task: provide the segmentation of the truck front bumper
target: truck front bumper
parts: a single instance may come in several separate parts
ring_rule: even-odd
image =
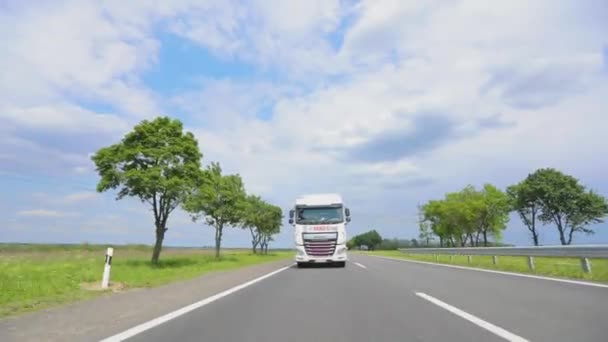
[[[346,245],[337,245],[334,254],[329,256],[315,256],[307,255],[304,246],[296,246],[296,252],[295,261],[299,263],[322,263],[343,262],[348,261],[347,250]]]

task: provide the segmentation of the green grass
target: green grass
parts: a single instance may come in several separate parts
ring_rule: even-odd
[[[86,290],[82,288],[83,284],[101,282],[106,246],[92,245],[24,245],[0,244],[0,317],[36,310],[60,304],[88,298],[98,295],[104,292]],[[190,279],[208,272],[228,270],[261,263],[275,261],[291,257],[294,253],[285,251],[269,251],[269,255],[257,255],[243,249],[224,250],[220,260],[214,259],[213,250],[166,248],[162,251],[160,263],[156,266],[150,265],[151,250],[149,246],[129,245],[131,246],[115,246],[111,275],[111,282],[121,284],[125,288],[152,287],[178,280]]]
[[[487,269],[522,273],[564,278],[594,281],[608,283],[608,259],[590,259],[591,263],[592,272],[588,274],[582,271],[580,259],[574,258],[548,257],[534,257],[535,270],[531,271],[528,267],[528,262],[526,257],[521,257],[499,256],[497,265],[493,264],[492,256],[473,256],[470,265],[466,256],[453,256],[451,260],[449,255],[438,255],[436,260],[434,255],[418,254],[408,254],[397,251],[375,251],[371,252],[361,252],[372,255],[377,255],[401,258],[413,260],[473,267]]]

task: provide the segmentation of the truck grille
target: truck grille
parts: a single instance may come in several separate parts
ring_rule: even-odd
[[[334,253],[336,245],[336,239],[313,240],[309,240],[305,239],[304,244],[305,250],[308,255],[316,257],[325,257],[332,256]]]

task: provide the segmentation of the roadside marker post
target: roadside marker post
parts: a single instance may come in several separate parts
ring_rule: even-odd
[[[591,273],[591,264],[590,260],[586,257],[582,258],[581,259],[581,266],[584,272],[587,273]]]
[[[108,247],[106,252],[104,269],[101,286],[103,289],[108,288],[110,277],[111,264],[113,255],[113,248],[109,247]]]

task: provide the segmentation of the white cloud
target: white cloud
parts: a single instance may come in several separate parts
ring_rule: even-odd
[[[60,218],[71,217],[75,217],[79,215],[78,213],[70,212],[66,212],[54,210],[42,209],[33,209],[29,210],[23,210],[18,212],[17,215],[21,216],[40,217],[51,217]]]
[[[232,79],[228,76],[216,79],[202,78],[200,87],[174,95],[167,103],[188,114],[184,120],[199,138],[205,162],[220,161],[227,172],[242,174],[248,189],[284,206],[300,193],[332,189],[345,193],[359,208],[361,229],[377,221],[393,225],[392,235],[413,235],[397,231],[395,217],[411,216],[417,203],[471,183],[490,181],[503,185],[517,180],[536,167],[553,166],[597,180],[608,165],[593,152],[607,148],[601,129],[608,125],[604,112],[608,82],[602,52],[605,46],[605,12],[591,5],[565,1],[514,1],[489,4],[485,1],[430,1],[363,0],[358,3],[322,0],[294,2],[254,1],[244,5],[235,1],[107,2],[103,4],[77,2],[33,8],[0,17],[0,35],[8,49],[0,58],[0,67],[14,72],[0,74],[0,166],[17,170],[42,169],[31,161],[44,159],[47,170],[65,169],[85,175],[91,168],[88,153],[118,136],[137,119],[157,113],[160,98],[142,84],[141,74],[158,61],[159,44],[153,33],[167,29],[206,48],[220,58],[249,63],[264,75],[271,74],[273,81]],[[52,130],[69,136],[87,146],[77,147],[42,136]],[[88,145],[75,132],[99,139]],[[109,105],[116,110],[87,110],[96,105]],[[187,217],[176,215],[175,225],[185,224]],[[344,32],[343,44],[334,34]],[[38,141],[32,141],[28,133],[36,133]],[[604,182],[599,191],[608,191]]]
[[[9,122],[15,123],[20,128],[34,129],[42,131],[46,131],[68,133],[75,133],[84,131],[88,132],[107,133],[121,133],[129,129],[126,121],[115,115],[96,113],[78,106],[67,103],[62,103],[52,106],[18,107],[0,107],[0,120],[4,119]]]
[[[66,196],[62,199],[67,203],[78,203],[99,198],[99,194],[95,192],[76,192],[78,193],[73,193]]]
[[[415,204],[461,188],[469,183],[493,182],[502,187],[518,180],[537,167],[556,166],[576,175],[597,175],[597,159],[590,151],[608,147],[602,139],[601,127],[608,125],[608,119],[600,112],[608,103],[603,95],[607,82],[602,70],[601,48],[603,40],[578,11],[567,12],[564,2],[556,5],[558,14],[545,17],[542,11],[524,10],[522,2],[489,8],[485,2],[447,2],[419,5],[395,1],[390,7],[379,1],[370,1],[358,7],[358,19],[347,32],[344,45],[336,58],[352,62],[356,71],[340,82],[325,84],[305,94],[289,94],[278,97],[272,119],[264,122],[251,118],[211,130],[197,130],[206,160],[220,160],[230,171],[242,174],[247,186],[286,206],[298,193],[332,189],[345,193],[365,215],[358,224],[365,226],[392,215],[396,205],[410,214],[415,213]],[[404,147],[435,139],[440,142],[421,148],[410,147],[411,152],[391,160],[370,162],[345,158],[345,153],[361,145],[382,141],[389,133],[393,135],[387,147]],[[418,134],[420,127],[429,127],[429,123],[415,121],[430,114],[445,118],[450,131],[447,139],[442,139],[441,131]],[[413,221],[406,232],[392,231],[392,235],[415,235],[415,225]],[[565,22],[584,39],[563,32]],[[229,97],[238,102],[243,97],[235,90]],[[599,190],[608,191],[605,184]],[[546,3],[533,6],[552,6]]]

